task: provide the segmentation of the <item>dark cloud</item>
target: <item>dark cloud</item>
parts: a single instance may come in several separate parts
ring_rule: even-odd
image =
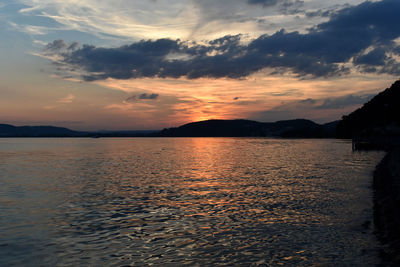
[[[74,42],[70,44],[65,43],[65,41],[63,40],[55,40],[51,43],[48,43],[46,46],[46,51],[53,51],[68,50],[74,50],[78,49],[79,45],[77,42]]]
[[[314,17],[328,17],[332,15],[332,11],[328,10],[315,10],[317,11],[313,11],[305,12],[305,14],[306,16],[311,18]]]
[[[253,5],[260,5],[265,8],[266,7],[270,7],[279,5],[282,8],[280,9],[286,10],[290,9],[294,7],[297,8],[303,5],[304,3],[303,1],[299,0],[247,0],[247,3]]]
[[[315,109],[342,109],[346,107],[363,104],[369,101],[375,94],[362,94],[358,95],[350,94],[344,96],[331,98],[321,99],[316,99],[310,98],[299,100],[283,106],[286,108],[295,108],[293,107],[304,109],[302,108]]]
[[[158,98],[159,96],[159,94],[153,93],[149,94],[145,93],[143,93],[139,95],[134,95],[129,97],[126,99],[124,100],[127,102],[134,102],[138,100],[154,100]]]
[[[63,41],[65,40],[55,40],[51,43],[48,43],[46,46],[46,50],[49,51],[58,51],[63,49],[67,47],[67,44]]]
[[[362,54],[354,58],[353,63],[355,65],[362,71],[368,73],[381,73],[390,74],[396,76],[400,76],[400,63],[393,58],[389,57],[386,52],[397,54],[399,47],[395,47],[391,49],[379,47],[371,51],[366,54]]]
[[[356,56],[353,62],[358,65],[365,65],[380,66],[384,65],[387,58],[386,53],[386,51],[382,48],[377,48],[364,55]]]
[[[379,73],[385,73],[390,74],[395,76],[399,76],[400,74],[400,63],[392,59],[389,59],[386,63],[379,71]]]
[[[375,95],[371,94],[361,94],[357,95],[351,94],[339,97],[322,99],[317,99],[309,98],[296,101],[285,102],[278,106],[270,110],[258,112],[252,115],[251,119],[263,121],[281,120],[292,119],[303,117],[313,118],[318,120],[327,121],[335,119],[336,118],[328,114],[336,114],[338,117],[343,115],[343,111],[352,108],[356,105],[362,105],[371,99]]]
[[[308,99],[299,100],[298,103],[303,104],[307,104],[314,105],[317,101],[311,98],[306,98]]]
[[[137,100],[137,96],[136,95],[132,95],[134,96],[131,96],[125,99],[126,102],[133,102]]]
[[[351,5],[347,4],[337,4],[332,6],[327,9],[319,9],[310,11],[304,10],[303,14],[310,18],[317,17],[330,17],[334,15],[344,9],[347,8],[351,7]]]
[[[399,48],[395,46],[394,40],[400,36],[400,21],[397,16],[400,11],[400,0],[384,0],[379,2],[365,2],[357,6],[347,7],[334,13],[327,22],[317,25],[306,33],[279,31],[272,35],[263,35],[246,45],[240,43],[241,36],[227,36],[211,41],[205,45],[183,42],[179,40],[161,39],[153,41],[143,41],[116,48],[103,48],[87,45],[79,47],[75,44],[67,46],[61,39],[49,44],[46,51],[53,53],[59,53],[63,59],[62,63],[70,67],[82,68],[86,73],[83,78],[88,81],[108,78],[123,79],[147,77],[175,78],[184,77],[191,79],[205,77],[218,78],[222,77],[235,78],[242,78],[265,68],[270,68],[276,71],[290,71],[302,77],[319,77],[338,76],[346,74],[350,71],[343,63],[353,62],[353,64],[367,66],[359,69],[363,71],[396,74],[400,73],[397,61],[387,56],[391,52],[398,52]],[[259,3],[271,4],[275,1],[259,1],[253,0],[254,4]]]
[[[159,94],[154,93],[150,94],[144,93],[139,95],[139,99],[144,99],[153,100],[158,98],[159,96]]]
[[[359,105],[363,104],[367,102],[375,96],[375,94],[366,94],[364,95],[349,95],[341,97],[335,98],[329,98],[324,100],[323,103],[315,106],[316,109],[340,109],[344,108],[348,106]]]
[[[273,92],[269,93],[269,95],[274,96],[300,96],[304,93],[300,92],[302,91],[298,89],[287,89],[289,90],[281,91]]]
[[[265,7],[269,6],[273,6],[277,4],[278,2],[278,0],[248,0],[247,2],[250,4],[259,4]]]

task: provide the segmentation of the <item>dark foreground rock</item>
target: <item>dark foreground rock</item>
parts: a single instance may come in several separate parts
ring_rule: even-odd
[[[397,266],[400,265],[400,149],[394,149],[396,150],[389,151],[376,168],[374,175],[374,181],[373,185],[374,189],[374,221],[378,237],[382,242],[384,244],[383,255],[384,260]]]

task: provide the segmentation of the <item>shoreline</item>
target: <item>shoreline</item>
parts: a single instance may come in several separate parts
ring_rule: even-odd
[[[378,165],[377,165],[373,174],[373,191],[374,196],[373,200],[374,216],[375,234],[383,246],[381,253],[382,260],[386,263],[395,265],[400,264],[400,178],[400,149],[394,149],[387,152],[387,153]]]

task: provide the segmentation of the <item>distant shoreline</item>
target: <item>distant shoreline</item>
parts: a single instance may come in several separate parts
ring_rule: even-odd
[[[249,120],[237,119],[235,120],[211,120],[188,123],[178,127],[166,128],[162,130],[143,130],[103,131],[96,131],[88,132],[71,130],[67,128],[50,126],[15,126],[7,124],[0,124],[0,137],[87,137],[91,138],[108,137],[284,137],[307,138],[318,138],[335,137],[337,121],[325,124],[318,124],[312,121],[304,119],[299,119],[271,122],[261,122]]]

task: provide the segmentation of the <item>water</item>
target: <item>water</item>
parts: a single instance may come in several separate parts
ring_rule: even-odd
[[[101,139],[0,139],[0,266],[102,266],[143,265],[168,266],[262,265],[369,266],[379,263],[378,251],[380,246],[373,234],[372,215],[372,171],[384,154],[380,152],[351,152],[351,143],[339,140],[293,140],[254,138],[149,138]]]

